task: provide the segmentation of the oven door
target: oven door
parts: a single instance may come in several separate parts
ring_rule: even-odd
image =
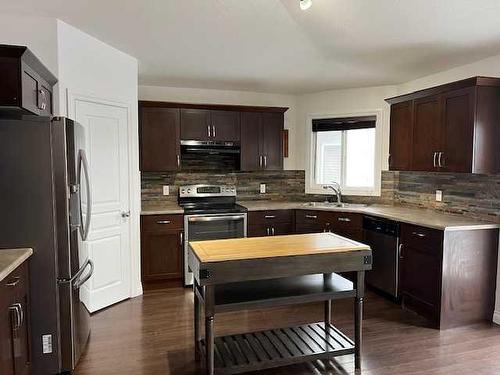
[[[184,246],[184,282],[185,286],[192,285],[193,281],[193,274],[188,270],[187,258],[189,242],[194,241],[213,240],[220,239],[237,238],[246,237],[247,233],[247,213],[238,213],[236,214],[186,215],[184,224],[186,240]]]

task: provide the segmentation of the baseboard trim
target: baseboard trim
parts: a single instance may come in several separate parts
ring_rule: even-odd
[[[496,324],[500,325],[500,311],[497,311],[497,309],[494,313],[493,318],[493,322]]]

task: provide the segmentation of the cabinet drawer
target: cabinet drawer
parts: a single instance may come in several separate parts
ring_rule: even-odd
[[[183,229],[183,215],[146,215],[141,217],[141,231],[163,232],[173,229]]]
[[[334,231],[338,230],[342,232],[350,232],[362,230],[363,220],[362,215],[354,213],[343,213],[337,212],[332,215],[332,220],[331,224]]]
[[[2,282],[1,287],[1,293],[10,294],[14,296],[18,296],[26,293],[28,286],[28,276],[27,263],[25,262],[8,275]]]
[[[280,223],[265,225],[249,225],[248,230],[247,237],[258,237],[283,235],[294,234],[294,226],[291,222],[289,223]]]
[[[437,256],[442,253],[443,237],[443,231],[417,226],[406,224],[401,225],[401,241],[403,245],[418,249],[421,251],[426,251],[436,255]]]
[[[293,210],[267,210],[265,211],[254,211],[248,213],[248,217],[249,225],[267,225],[275,223],[289,223],[293,222]]]
[[[296,223],[307,224],[319,223],[323,224],[331,221],[331,214],[330,212],[315,210],[297,210],[296,215]]]

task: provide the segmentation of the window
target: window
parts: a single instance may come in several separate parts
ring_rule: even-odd
[[[321,186],[336,182],[340,184],[343,192],[347,194],[373,194],[376,189],[376,141],[375,116],[367,116],[352,118],[313,119],[313,145],[314,149],[313,172],[311,186],[313,190],[320,191]]]

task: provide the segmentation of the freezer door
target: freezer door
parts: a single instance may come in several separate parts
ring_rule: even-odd
[[[91,276],[93,272],[93,263],[88,259],[71,280],[59,282],[60,307],[61,319],[61,372],[71,372],[75,367],[88,341],[90,334],[89,317],[89,313],[80,299],[80,288]]]

